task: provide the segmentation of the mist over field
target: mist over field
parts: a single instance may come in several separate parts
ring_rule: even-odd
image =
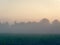
[[[39,22],[30,22],[24,23],[26,22],[19,22],[21,23],[14,22],[14,24],[13,25],[9,25],[8,22],[4,23],[0,23],[0,33],[11,33],[24,34],[60,34],[60,23],[57,19],[55,20],[51,23],[50,23],[48,19],[45,18],[43,19]]]

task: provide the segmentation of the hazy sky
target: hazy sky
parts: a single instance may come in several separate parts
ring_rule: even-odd
[[[38,21],[43,18],[47,18],[52,21],[52,20],[57,19],[59,20],[60,18],[60,0],[0,0],[0,20],[9,21],[15,21],[13,20],[22,21]]]

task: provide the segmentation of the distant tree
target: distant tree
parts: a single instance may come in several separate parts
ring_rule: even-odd
[[[56,18],[52,23],[51,28],[51,32],[56,34],[60,33],[60,23]]]
[[[56,19],[51,23],[54,24],[60,24],[60,22]]]
[[[14,23],[15,24],[17,24],[16,20]]]
[[[41,20],[40,23],[43,24],[50,24],[49,20],[45,18]]]
[[[20,22],[21,25],[25,24],[25,22]]]
[[[27,22],[27,24],[31,24],[33,22],[28,21],[30,22]]]

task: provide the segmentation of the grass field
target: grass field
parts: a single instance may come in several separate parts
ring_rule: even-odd
[[[16,34],[0,34],[0,45],[60,45],[60,35],[28,35]]]

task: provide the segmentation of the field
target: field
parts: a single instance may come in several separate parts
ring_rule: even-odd
[[[36,34],[34,35],[35,34],[31,35],[33,34],[29,35],[25,34],[27,35],[21,34],[0,34],[0,45],[60,45],[60,35],[41,35]]]

